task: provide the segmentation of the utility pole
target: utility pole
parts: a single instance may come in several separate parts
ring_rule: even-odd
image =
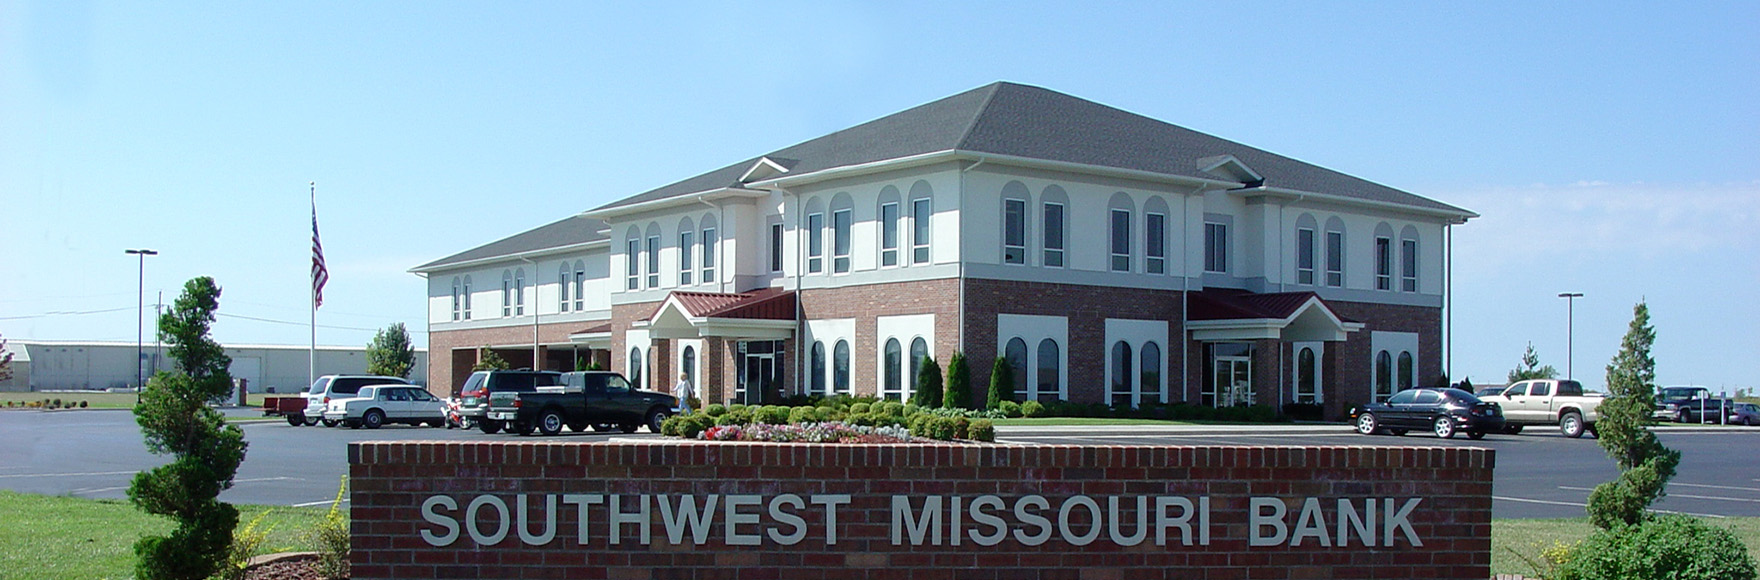
[[[1567,379],[1574,379],[1574,299],[1584,297],[1583,293],[1573,293],[1568,292],[1558,294],[1558,297],[1567,299]]]
[[[144,260],[145,256],[158,255],[157,251],[149,249],[126,249],[125,254],[138,255],[137,320],[137,357],[136,361],[137,375],[136,391],[137,397],[137,407],[140,402],[141,392],[144,388],[144,372],[141,366],[141,361],[144,357],[144,298]]]

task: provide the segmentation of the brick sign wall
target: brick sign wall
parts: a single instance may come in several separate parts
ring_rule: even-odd
[[[353,578],[837,578],[1185,578],[1198,579],[1451,578],[1481,580],[1489,577],[1493,451],[1465,448],[992,446],[986,445],[815,445],[720,443],[387,442],[350,444]]]

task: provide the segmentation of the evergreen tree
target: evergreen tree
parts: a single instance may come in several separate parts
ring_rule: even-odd
[[[1656,332],[1650,325],[1647,304],[1641,301],[1634,308],[1634,316],[1624,337],[1620,349],[1606,370],[1606,381],[1610,394],[1599,407],[1601,418],[1596,425],[1598,442],[1623,471],[1617,479],[1598,485],[1590,495],[1587,509],[1593,523],[1604,529],[1639,523],[1647,518],[1646,508],[1663,495],[1666,483],[1673,476],[1681,458],[1680,452],[1666,448],[1648,428],[1654,403],[1655,362],[1651,354]]]
[[[920,369],[916,378],[916,388],[912,400],[919,408],[934,408],[943,406],[944,384],[941,369],[937,361],[925,355],[920,362]]]
[[[956,352],[951,356],[947,371],[947,375],[945,380],[946,388],[943,399],[943,406],[950,409],[959,408],[970,408],[971,402],[970,371],[963,353]]]
[[[10,366],[13,358],[13,354],[7,351],[5,339],[0,336],[0,381],[9,380],[12,376],[11,368]]]
[[[188,281],[169,312],[161,318],[158,330],[176,364],[174,371],[160,372],[148,383],[134,412],[150,452],[175,456],[171,462],[135,476],[127,492],[131,502],[148,513],[174,518],[177,525],[168,536],[145,536],[135,544],[137,577],[146,580],[175,579],[198,580],[210,576],[225,563],[238,517],[237,508],[216,499],[222,491],[229,489],[248,446],[239,427],[227,424],[221,414],[206,404],[231,392],[230,359],[209,335],[221,291],[210,277],[199,277]]]
[[[495,370],[507,370],[512,367],[508,362],[493,351],[487,348],[479,348],[479,361],[472,367],[472,371]]]
[[[1012,367],[1009,365],[1007,357],[998,357],[994,360],[989,385],[989,391],[987,397],[987,409],[1000,409],[1000,403],[1005,400],[1012,400],[1012,395],[1014,383]]]
[[[408,333],[403,323],[395,323],[377,332],[367,347],[366,356],[368,362],[367,373],[374,375],[407,378],[415,362],[415,353]]]
[[[1536,351],[1530,341],[1522,358],[1521,364],[1508,374],[1508,382],[1512,384],[1520,381],[1534,379],[1550,379],[1557,378],[1558,372],[1550,365],[1540,366]]]

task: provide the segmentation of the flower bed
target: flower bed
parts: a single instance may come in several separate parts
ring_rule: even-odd
[[[918,441],[905,428],[894,425],[876,427],[853,425],[837,421],[826,422],[776,425],[762,424],[734,425],[719,425],[705,430],[697,438],[702,440],[825,443],[908,443]]]

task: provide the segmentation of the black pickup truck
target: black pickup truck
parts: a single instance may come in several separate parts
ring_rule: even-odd
[[[509,431],[524,435],[536,430],[545,435],[559,434],[564,426],[578,432],[596,426],[612,425],[629,434],[645,424],[654,434],[660,432],[662,422],[676,412],[679,403],[674,395],[634,389],[621,374],[602,371],[563,373],[560,387],[538,387],[535,392],[494,392],[490,396],[487,418],[507,424]]]

